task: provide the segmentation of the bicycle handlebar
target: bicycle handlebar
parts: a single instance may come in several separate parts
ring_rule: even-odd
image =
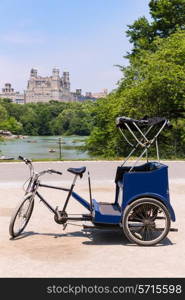
[[[28,159],[21,156],[20,156],[17,158],[25,162],[25,164],[29,165],[30,171],[32,175],[37,173],[34,173],[34,169],[32,163],[32,161]],[[57,171],[53,169],[48,169],[43,171],[42,171],[38,173],[37,174],[38,177],[43,175],[47,173],[51,173],[50,174],[54,173],[60,175],[62,175],[62,172]]]
[[[21,156],[20,156],[17,158],[23,161],[27,164],[31,164],[31,160],[28,159]]]

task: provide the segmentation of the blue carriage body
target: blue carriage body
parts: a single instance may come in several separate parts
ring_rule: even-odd
[[[115,202],[111,204],[98,202],[95,200],[93,200],[93,223],[98,224],[110,224],[117,225],[121,223],[123,214],[125,209],[129,204],[137,199],[142,198],[154,198],[162,202],[167,208],[170,214],[171,220],[175,222],[175,216],[174,211],[170,203],[169,191],[168,176],[168,166],[157,162],[148,162],[144,164],[135,167],[130,171],[131,167],[126,166],[124,167],[118,167],[117,170],[115,182],[116,186],[116,191]]]

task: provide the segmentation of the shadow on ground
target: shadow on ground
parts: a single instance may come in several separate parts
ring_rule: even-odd
[[[12,238],[9,240],[15,241],[20,239],[29,238],[29,237],[38,235],[41,236],[53,236],[53,238],[66,238],[70,237],[79,238],[88,238],[88,240],[82,242],[82,244],[87,245],[118,245],[130,246],[134,247],[138,247],[139,246],[128,241],[121,230],[94,230],[92,231],[87,232],[81,231],[76,231],[68,233],[63,233],[59,234],[53,233],[40,233],[31,231],[27,232],[25,232],[18,237],[14,239]],[[170,240],[169,238],[166,238],[158,244],[152,247],[168,246],[173,245],[174,245]]]

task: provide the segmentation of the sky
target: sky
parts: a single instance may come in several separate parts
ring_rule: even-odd
[[[70,71],[71,90],[74,91],[78,88],[82,88],[82,93],[89,92],[97,92],[106,87],[109,92],[116,87],[118,81],[122,75],[119,69],[115,65],[128,65],[128,61],[122,57],[132,48],[126,35],[127,25],[131,24],[137,19],[142,16],[149,18],[149,10],[148,6],[149,0],[25,0],[0,0],[0,90],[6,82],[10,82],[15,90],[22,92],[26,88],[31,68],[38,68],[38,74],[42,76],[51,76],[52,68],[57,66],[60,70],[60,74],[65,71]]]

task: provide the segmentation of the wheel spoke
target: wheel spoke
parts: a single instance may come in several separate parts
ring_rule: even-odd
[[[165,228],[155,228],[156,233],[157,232],[160,231],[164,231]]]
[[[136,220],[140,222],[144,221],[142,220],[144,219],[136,216],[134,216],[134,220]]]
[[[156,206],[153,210],[152,217],[153,222],[157,217],[158,213],[158,208]]]
[[[139,217],[136,213],[136,215],[132,214],[134,215],[130,215],[129,217],[129,221],[134,222],[135,220],[141,222],[143,222],[143,218]]]
[[[152,240],[153,234],[152,236],[152,231],[150,226],[147,226],[146,228],[147,234],[149,239],[147,240]]]
[[[134,225],[136,226],[132,225],[129,225],[129,227],[131,231],[139,233],[144,227],[144,225],[138,225],[140,226]]]
[[[143,207],[141,207],[138,212],[138,215],[141,216],[142,219],[145,218],[144,211],[142,208]]]
[[[138,229],[137,233],[142,233],[144,231],[145,227],[143,226],[141,226],[139,230]]]
[[[137,238],[142,239],[142,235],[145,228],[144,225],[142,226],[137,226],[137,230],[135,229],[132,230],[132,234]]]
[[[143,240],[147,240],[147,230],[145,225],[143,232],[142,238]]]

